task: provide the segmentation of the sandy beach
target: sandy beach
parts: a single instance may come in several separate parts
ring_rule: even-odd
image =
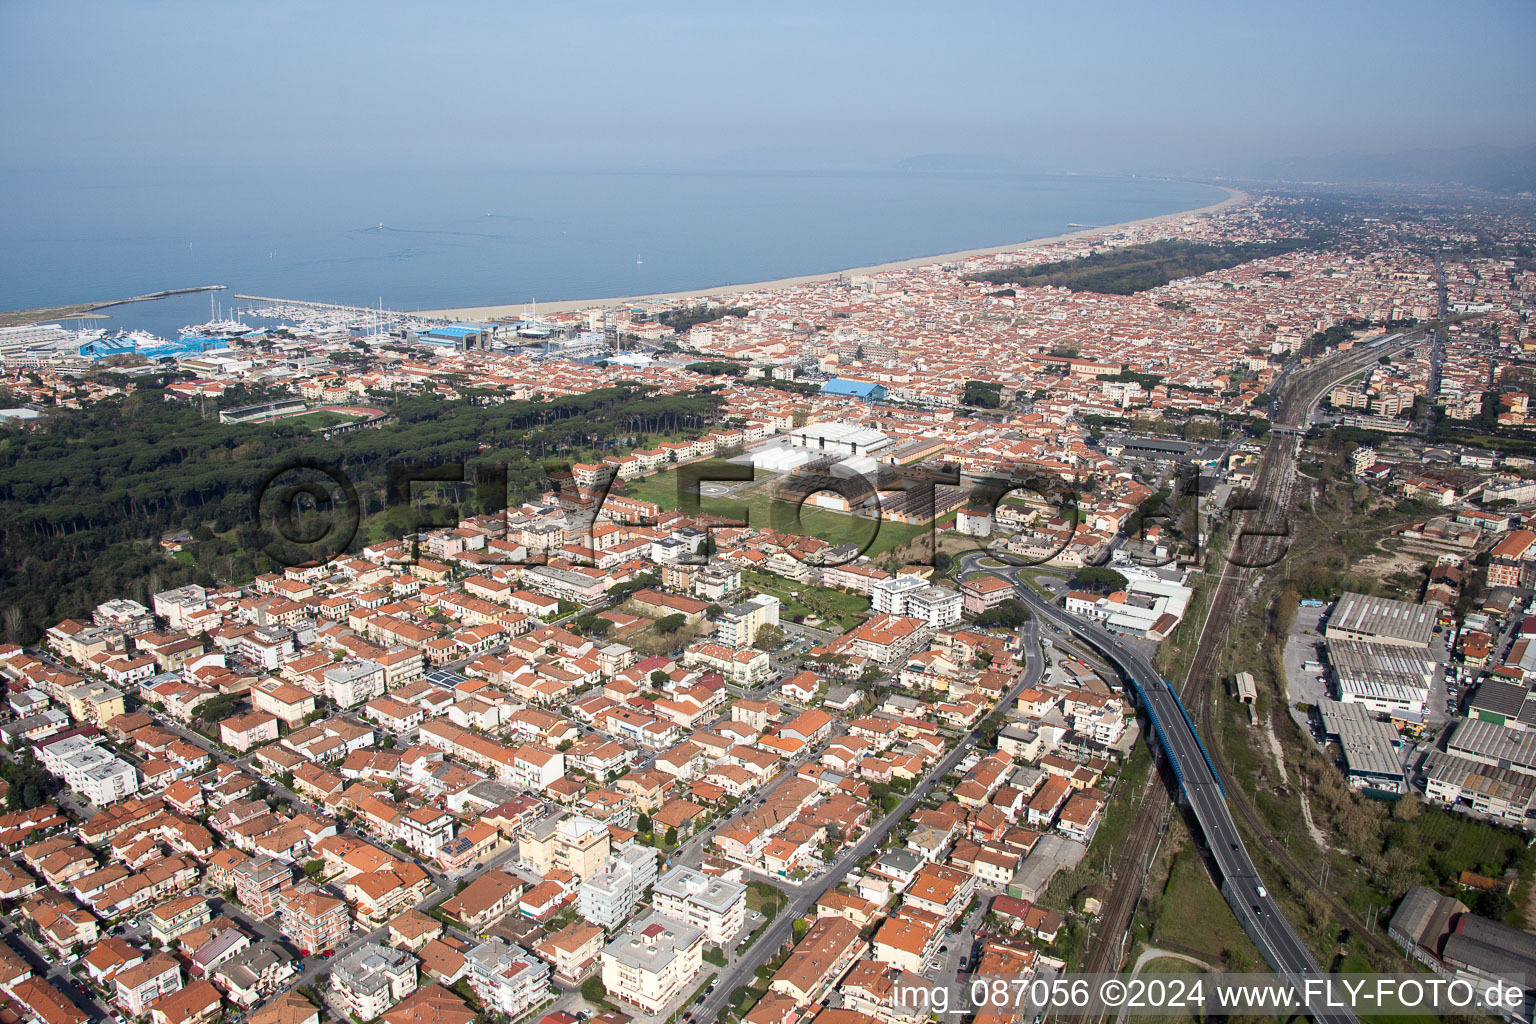
[[[1225,199],[1203,207],[1114,224],[1090,227],[1067,233],[1016,243],[913,258],[875,265],[768,281],[710,287],[673,292],[588,299],[538,302],[538,313],[553,313],[609,307],[642,301],[672,301],[696,297],[717,297],[817,283],[852,275],[865,275],[910,269],[974,257],[1026,250],[1073,239],[1108,234],[1132,227],[1152,225],[1218,211],[1246,201],[1250,197],[1239,189],[1215,185],[1229,193]],[[419,311],[419,315],[469,321],[479,321],[528,315],[532,308],[529,302],[520,303]]]

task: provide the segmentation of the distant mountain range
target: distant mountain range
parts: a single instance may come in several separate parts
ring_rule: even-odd
[[[1240,174],[1266,180],[1353,183],[1377,182],[1407,184],[1465,185],[1503,193],[1536,192],[1536,145],[1508,148],[1481,144],[1453,149],[1417,149],[1378,155],[1339,153],[1326,156],[1263,161],[1235,169]]]

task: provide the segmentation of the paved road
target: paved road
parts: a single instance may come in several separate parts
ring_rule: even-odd
[[[100,1020],[109,1017],[111,1009],[94,996],[87,985],[72,975],[56,958],[51,950],[43,951],[14,926],[10,918],[0,916],[0,938],[30,966],[36,974],[46,979],[78,1008],[94,1019]]]
[[[706,997],[693,1015],[696,1020],[713,1021],[718,1019],[736,988],[748,982],[758,967],[767,962],[791,935],[793,921],[807,912],[823,893],[835,886],[859,860],[878,848],[893,828],[906,819],[937,782],[956,767],[965,754],[975,746],[980,730],[979,725],[963,735],[955,747],[921,781],[893,812],[883,818],[824,874],[815,882],[801,887],[797,893],[792,893],[790,903],[768,926],[747,953],[718,977],[715,991]],[[1032,621],[1019,630],[1025,657],[1025,670],[1018,681],[1003,697],[996,707],[1007,708],[1023,689],[1039,682],[1044,669],[1037,625]]]

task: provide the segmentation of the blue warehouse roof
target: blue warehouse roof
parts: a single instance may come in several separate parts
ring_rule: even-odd
[[[822,394],[843,395],[861,398],[868,398],[883,390],[883,385],[873,382],[855,381],[838,378],[834,378],[824,383],[821,389]]]

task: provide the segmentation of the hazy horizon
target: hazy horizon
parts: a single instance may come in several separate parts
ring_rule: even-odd
[[[1481,145],[1522,148],[1536,141],[1536,70],[1528,56],[1536,35],[1536,6],[1494,2],[1452,10],[1436,5],[1145,6],[1119,2],[1069,10],[984,4],[943,12],[928,6],[777,4],[767,11],[682,4],[654,9],[586,4],[578,15],[563,8],[462,4],[424,9],[399,3],[204,5],[176,1],[127,5],[12,2],[0,7],[0,53],[11,67],[11,102],[0,119],[0,167],[261,168],[265,167],[480,166],[685,170],[720,167],[879,168],[927,154],[960,154],[965,161],[1026,171],[1228,177],[1273,161]]]

